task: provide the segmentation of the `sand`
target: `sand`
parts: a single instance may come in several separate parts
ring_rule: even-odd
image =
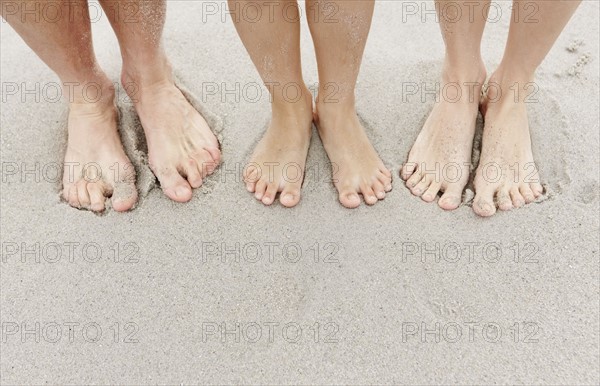
[[[212,113],[222,141],[224,164],[186,205],[173,203],[162,194],[149,170],[139,124],[125,97],[120,100],[124,144],[137,169],[141,199],[135,210],[121,215],[109,209],[103,216],[72,209],[59,200],[56,168],[62,157],[65,104],[44,94],[57,79],[6,24],[1,25],[1,143],[2,179],[0,201],[2,254],[0,286],[2,334],[0,367],[2,384],[152,384],[156,383],[365,384],[497,383],[592,384],[599,383],[599,94],[598,2],[585,0],[537,73],[538,101],[530,107],[534,153],[547,189],[545,200],[486,220],[475,216],[467,202],[451,214],[413,198],[396,174],[432,105],[432,99],[402,95],[403,85],[437,81],[444,47],[434,18],[407,15],[402,21],[402,2],[378,1],[358,87],[358,108],[376,148],[395,175],[393,192],[377,206],[346,210],[337,201],[325,152],[316,135],[312,139],[302,203],[291,211],[277,204],[267,209],[244,190],[239,171],[269,120],[269,104],[265,88],[257,101],[253,92],[261,82],[229,19],[207,15],[201,2],[170,1],[164,39],[171,59],[190,98]],[[120,69],[119,49],[105,17],[93,25],[100,65],[117,81]],[[508,2],[502,2],[502,20],[487,25],[482,51],[490,72],[500,60],[508,27]],[[304,21],[302,34],[305,77],[311,85],[317,81],[312,44]],[[34,90],[37,83],[43,99],[22,93],[23,86]],[[8,95],[6,87],[17,86],[17,95]],[[224,93],[238,86],[238,95]]]

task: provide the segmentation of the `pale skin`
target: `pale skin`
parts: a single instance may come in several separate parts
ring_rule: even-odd
[[[391,189],[391,174],[381,160],[368,139],[356,113],[355,104],[355,87],[373,13],[374,2],[358,0],[348,1],[331,1],[324,7],[324,2],[306,0],[306,13],[315,48],[319,74],[319,89],[314,112],[312,97],[302,77],[300,54],[300,17],[296,0],[278,1],[272,13],[268,6],[253,1],[253,6],[263,7],[261,12],[264,16],[257,21],[243,17],[240,11],[248,2],[237,0],[228,0],[236,28],[261,77],[271,92],[272,104],[272,120],[263,137],[255,149],[244,175],[247,190],[265,205],[272,205],[278,193],[280,202],[285,208],[299,204],[306,160],[310,142],[312,122],[316,123],[323,144],[335,171],[333,181],[338,192],[340,204],[348,208],[356,208],[361,204],[360,194],[368,205],[372,205],[383,199]]]
[[[441,191],[438,205],[445,210],[455,210],[461,203],[462,193],[469,179],[470,161],[478,107],[484,116],[484,123],[481,154],[474,180],[475,197],[473,203],[473,212],[485,217],[495,214],[498,209],[505,211],[533,202],[544,192],[533,156],[527,114],[527,97],[531,92],[535,73],[581,1],[528,1],[514,1],[508,38],[501,63],[490,77],[486,96],[480,100],[481,88],[486,78],[486,71],[481,55],[480,48],[489,2],[463,2],[436,0],[436,6],[446,50],[441,86],[451,83],[461,86],[461,95],[452,88],[446,88],[448,94],[440,96],[413,146],[400,174],[413,194],[428,202],[433,202]],[[455,8],[460,6],[463,17],[457,18]]]
[[[23,14],[1,4],[2,16],[45,63],[56,73],[64,87],[64,95],[69,104],[68,129],[68,144],[66,153],[62,196],[73,207],[102,212],[106,207],[106,200],[111,196],[113,210],[124,211],[131,209],[137,201],[137,191],[135,185],[135,171],[122,146],[117,126],[118,113],[115,104],[115,89],[111,81],[98,65],[92,44],[90,19],[86,0],[54,3],[60,6],[63,17],[48,19],[40,15],[28,15],[23,21]],[[204,119],[189,103],[175,85],[170,65],[160,41],[166,13],[166,1],[122,0],[100,0],[101,4],[118,38],[123,60],[121,79],[123,86],[133,101],[146,135],[149,164],[158,179],[165,194],[174,201],[185,202],[191,200],[193,188],[199,187],[206,176],[212,173],[219,163],[221,155],[218,142]],[[34,1],[23,1],[19,6],[29,3],[29,10],[34,9]],[[101,90],[91,95],[89,90]]]

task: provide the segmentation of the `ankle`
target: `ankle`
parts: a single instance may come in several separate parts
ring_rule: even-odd
[[[81,82],[63,82],[64,95],[66,95],[69,105],[70,110],[85,111],[102,111],[108,108],[114,108],[116,91],[115,86],[107,77],[92,80],[88,80]]]
[[[502,63],[495,72],[491,75],[487,85],[486,95],[489,102],[493,103],[502,100],[509,100],[515,103],[525,102],[535,91],[536,87],[532,84],[534,80],[534,73],[525,71],[518,69],[505,67]]]
[[[524,69],[512,66],[508,66],[502,63],[501,63],[491,76],[488,83],[494,83],[500,85],[506,86],[510,86],[516,83],[522,85],[533,82],[535,78],[535,73],[531,71],[524,70]]]
[[[271,90],[271,96],[272,100],[271,102],[273,115],[274,117],[279,114],[290,115],[305,115],[309,114],[312,115],[312,95],[306,86],[302,82],[302,86],[299,86],[299,91],[294,91],[294,93],[289,93],[276,90],[275,89]]]
[[[480,55],[475,55],[472,60],[466,61],[463,59],[459,61],[453,60],[447,56],[445,58],[442,71],[442,82],[458,82],[462,83],[471,82],[476,82],[482,85],[485,81],[487,75],[485,65]]]
[[[356,114],[355,99],[354,94],[347,96],[338,96],[329,92],[325,92],[321,91],[317,98],[316,105],[316,112],[319,117],[328,117],[347,116],[351,114]],[[323,95],[330,95],[326,97],[320,97]]]
[[[106,89],[103,97],[96,101],[86,102],[73,102],[69,104],[69,110],[67,128],[69,141],[75,140],[80,143],[93,141],[98,138],[97,135],[116,130],[118,117],[118,111],[114,99],[114,86],[110,85],[112,90]]]
[[[494,72],[491,77],[495,79],[498,83],[505,81],[506,82],[520,82],[524,83],[533,81],[535,77],[535,73],[536,69],[529,66],[522,62],[515,63],[509,60],[507,60],[503,59]]]
[[[485,66],[483,62],[480,58],[472,63],[459,65],[453,64],[446,58],[442,71],[441,78],[441,83],[439,86],[439,96],[440,100],[452,103],[478,104],[481,98],[481,93],[487,76]]]
[[[143,90],[152,86],[174,82],[172,66],[162,51],[148,57],[123,58],[123,67],[121,75],[121,83],[131,98],[136,91]]]

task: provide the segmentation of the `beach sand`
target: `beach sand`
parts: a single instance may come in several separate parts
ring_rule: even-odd
[[[1,217],[2,253],[0,291],[2,334],[0,367],[2,384],[148,384],[152,383],[369,384],[497,383],[592,384],[599,383],[599,54],[598,1],[584,1],[537,73],[537,101],[529,105],[533,149],[547,192],[540,202],[486,219],[476,217],[469,205],[470,191],[460,209],[447,213],[410,195],[397,174],[433,103],[431,95],[407,95],[406,86],[437,82],[443,55],[443,42],[433,16],[409,15],[405,2],[378,1],[358,85],[358,111],[377,150],[394,175],[394,190],[379,204],[347,211],[338,203],[326,155],[315,131],[310,149],[302,202],[295,208],[265,207],[254,199],[241,182],[241,169],[270,119],[269,100],[257,74],[228,16],[209,14],[206,2],[170,1],[164,39],[170,57],[188,97],[211,114],[210,122],[219,129],[224,163],[186,205],[172,202],[162,193],[148,167],[142,130],[132,108],[120,89],[121,131],[126,149],[137,169],[140,201],[134,211],[122,214],[109,209],[103,216],[73,209],[59,199],[60,175],[56,177],[65,142],[65,103],[54,100],[51,86],[59,81],[5,22],[1,27]],[[93,25],[97,56],[103,68],[117,82],[121,63],[116,39],[104,17]],[[486,27],[482,51],[490,74],[501,59],[508,28],[508,2],[501,2],[502,18]],[[312,86],[318,79],[309,28],[303,20],[302,50],[305,79]],[[415,4],[433,10],[433,1]],[[11,96],[5,87],[18,88]]]

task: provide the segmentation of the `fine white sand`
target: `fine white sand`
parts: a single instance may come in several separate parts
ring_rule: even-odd
[[[5,22],[1,27],[1,178],[1,380],[3,384],[204,383],[320,384],[341,383],[365,384],[498,383],[593,384],[599,383],[599,94],[598,2],[585,0],[537,73],[537,101],[529,106],[534,153],[547,190],[546,200],[486,220],[475,216],[467,202],[451,214],[413,197],[396,175],[433,103],[431,96],[402,96],[403,84],[438,81],[444,45],[433,17],[401,15],[406,2],[378,1],[357,90],[359,112],[381,157],[394,172],[394,190],[377,206],[346,210],[337,202],[326,155],[316,134],[311,145],[302,202],[291,211],[277,204],[268,209],[251,197],[241,182],[240,170],[270,118],[266,88],[255,102],[256,86],[261,82],[229,18],[203,14],[207,2],[170,1],[164,40],[182,84],[219,133],[225,162],[186,205],[173,203],[159,189],[148,167],[140,123],[120,90],[121,127],[125,148],[137,167],[140,202],[130,213],[120,214],[110,210],[103,216],[73,209],[59,200],[59,180],[54,177],[65,139],[65,104],[44,96],[44,87],[58,80]],[[93,26],[99,62],[116,82],[120,76],[119,47],[105,17]],[[502,2],[503,16],[499,22],[487,24],[482,51],[490,73],[499,62],[508,30],[508,2]],[[303,25],[303,62],[306,80],[313,85],[318,80],[312,45],[305,21]],[[5,92],[8,83],[21,90],[14,96]],[[229,334],[208,334],[224,324]],[[14,165],[34,172],[13,174]],[[21,91],[37,87],[39,98]],[[91,342],[96,334],[95,325],[103,330],[97,342]],[[432,1],[417,4],[433,10]],[[93,262],[97,250],[103,255]]]

